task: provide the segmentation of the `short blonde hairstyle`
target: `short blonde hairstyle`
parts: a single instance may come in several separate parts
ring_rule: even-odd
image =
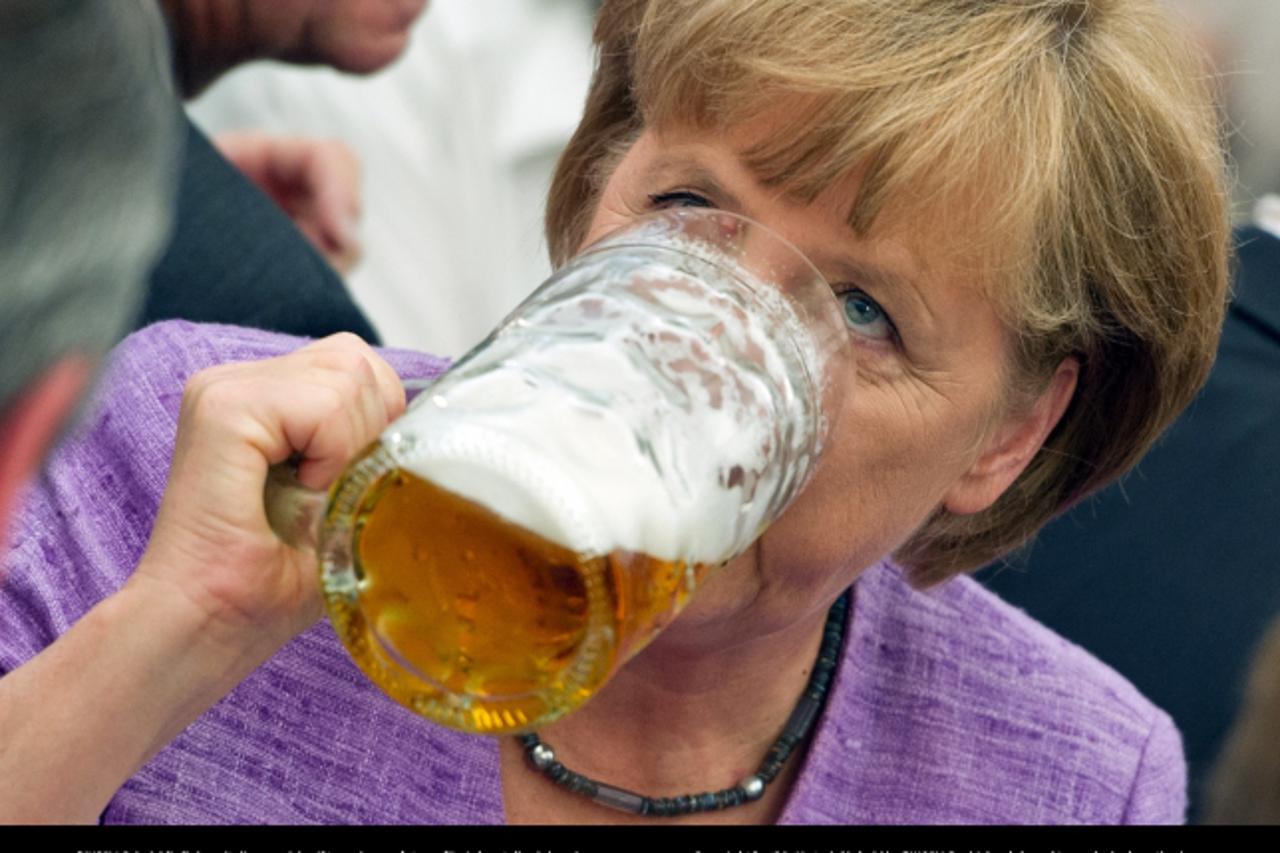
[[[1082,365],[1076,393],[1059,425],[1015,484],[985,512],[960,517],[939,510],[896,555],[922,586],[983,565],[1027,541],[1049,518],[1128,470],[1200,389],[1212,364],[1226,304],[1229,219],[1220,130],[1204,65],[1197,52],[1149,1],[1122,0],[605,0],[596,23],[597,66],[582,121],[557,166],[545,222],[554,263],[561,264],[579,248],[607,175],[644,126],[721,129],[762,117],[784,118],[788,131],[744,154],[760,181],[805,202],[860,169],[861,182],[848,219],[858,233],[870,233],[885,209],[899,222],[943,208],[966,222],[967,250],[984,259],[982,277],[1015,341],[1005,381],[1011,406],[1035,400],[1064,359],[1073,355]]]

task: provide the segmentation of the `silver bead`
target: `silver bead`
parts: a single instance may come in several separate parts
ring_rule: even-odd
[[[757,775],[753,774],[742,780],[739,784],[747,800],[757,800],[763,795],[765,787],[763,780]]]
[[[530,758],[535,767],[540,770],[543,770],[550,766],[555,760],[555,754],[553,749],[549,746],[540,742],[529,752]]]

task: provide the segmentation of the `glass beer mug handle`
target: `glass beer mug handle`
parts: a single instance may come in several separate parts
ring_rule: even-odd
[[[270,466],[264,489],[264,500],[267,519],[271,528],[282,541],[294,548],[316,549],[319,538],[319,527],[327,502],[327,493],[308,488],[299,482],[296,475],[296,464],[292,460]]]

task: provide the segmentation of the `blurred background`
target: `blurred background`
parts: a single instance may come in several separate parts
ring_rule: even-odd
[[[364,209],[360,230],[364,256],[348,276],[349,287],[388,345],[410,347],[456,357],[479,340],[550,271],[542,234],[542,205],[553,167],[580,114],[592,67],[590,33],[595,4],[586,0],[434,0],[416,24],[406,53],[393,66],[370,77],[350,76],[327,68],[302,68],[275,63],[251,63],[225,76],[191,106],[191,117],[207,132],[250,130],[333,137],[348,143],[361,161]]]
[[[1280,4],[1272,0],[1161,0],[1189,23],[1206,49],[1219,83],[1232,156],[1238,173],[1234,197],[1238,222],[1249,221],[1262,199],[1280,191],[1280,75]],[[1277,217],[1273,199],[1262,203],[1269,219]]]

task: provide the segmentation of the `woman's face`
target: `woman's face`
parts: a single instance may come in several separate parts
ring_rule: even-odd
[[[663,640],[671,643],[735,642],[744,632],[766,635],[820,611],[865,568],[895,550],[941,506],[955,513],[984,509],[1026,464],[1018,455],[1038,447],[1051,424],[1031,415],[1009,417],[1001,406],[1007,338],[992,303],[958,265],[949,264],[951,234],[918,235],[878,223],[873,237],[860,238],[845,224],[857,181],[833,189],[805,206],[760,185],[738,156],[753,140],[750,130],[717,134],[675,129],[658,133],[647,129],[623,157],[603,188],[585,241],[589,243],[655,209],[707,205],[761,221],[800,248],[827,278],[843,306],[857,370],[816,475],[794,504],[748,551],[713,576]]]

